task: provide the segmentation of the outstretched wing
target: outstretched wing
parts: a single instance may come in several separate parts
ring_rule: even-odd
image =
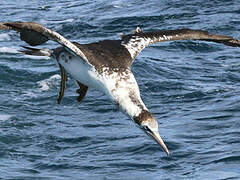
[[[20,32],[20,39],[33,46],[39,45],[44,43],[49,40],[51,40],[55,41],[60,44],[68,50],[68,51],[74,55],[78,55],[79,56],[87,62],[89,62],[88,61],[86,57],[82,51],[75,45],[65,38],[58,33],[47,28],[37,23],[33,22],[15,22],[1,23],[0,21],[0,30],[14,30]]]
[[[126,47],[131,55],[131,56],[134,60],[138,54],[146,47],[149,45],[159,42],[178,40],[197,40],[210,41],[218,43],[222,43],[226,45],[236,47],[240,47],[240,40],[234,39],[233,37],[227,36],[223,36],[219,35],[211,34],[206,31],[198,30],[185,29],[173,30],[166,30],[154,32],[146,32],[148,33],[141,32],[138,28],[133,34],[125,35],[122,36],[122,45]]]

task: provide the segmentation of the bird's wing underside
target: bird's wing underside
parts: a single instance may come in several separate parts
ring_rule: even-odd
[[[52,40],[62,45],[67,50],[74,55],[78,55],[79,56],[87,62],[88,62],[87,58],[86,57],[82,51],[75,45],[65,38],[58,33],[47,28],[37,23],[33,22],[10,22],[4,23],[0,22],[0,30],[14,30],[18,32],[20,32],[20,38],[27,43],[32,46],[40,45],[48,41],[48,40]]]
[[[133,61],[139,53],[146,47],[149,45],[159,42],[169,41],[180,40],[196,40],[209,41],[218,43],[222,43],[226,45],[236,47],[240,47],[240,40],[235,39],[232,37],[213,34],[208,33],[207,31],[197,30],[186,29],[172,30],[165,30],[153,32],[147,32],[145,33],[141,31],[137,28],[137,30],[132,34],[126,35],[122,35],[122,45],[123,45],[127,48],[130,53],[132,58],[133,58]]]

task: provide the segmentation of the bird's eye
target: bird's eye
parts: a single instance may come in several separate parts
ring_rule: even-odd
[[[150,133],[152,133],[151,129],[147,126],[143,126],[143,127],[145,130],[146,131]]]

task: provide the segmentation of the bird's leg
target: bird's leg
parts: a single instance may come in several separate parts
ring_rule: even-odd
[[[79,94],[79,95],[77,99],[79,103],[81,102],[86,95],[88,88],[88,87],[78,81],[77,82],[80,88],[75,91]]]
[[[59,63],[60,70],[61,74],[61,81],[59,95],[58,100],[58,104],[60,104],[62,99],[64,95],[64,93],[66,86],[67,77],[66,72],[63,66]]]

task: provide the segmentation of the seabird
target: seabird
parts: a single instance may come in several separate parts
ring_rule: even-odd
[[[77,82],[80,88],[77,92],[79,94],[78,101],[81,101],[85,96],[89,87],[92,87],[106,94],[111,101],[123,112],[129,116],[145,133],[151,137],[162,147],[165,152],[169,155],[169,151],[159,134],[158,127],[158,123],[143,102],[141,98],[139,88],[135,78],[131,70],[131,67],[138,54],[146,47],[154,43],[167,41],[180,40],[198,40],[209,41],[218,43],[222,43],[229,46],[240,47],[240,41],[229,36],[226,36],[211,34],[206,31],[186,29],[170,30],[164,30],[153,32],[142,32],[139,26],[132,34],[122,35],[120,40],[105,40],[97,42],[85,44],[80,44],[76,42],[71,42],[58,33],[34,22],[8,22],[4,23],[0,23],[0,29],[5,30],[14,30],[20,33],[20,39],[32,46],[41,45],[49,40],[53,40],[62,46],[54,49],[37,49],[35,48],[22,46],[24,49],[20,51],[25,54],[50,57],[56,60],[59,65],[61,73],[61,87],[60,89],[58,103],[60,103],[63,96],[67,78],[66,72],[68,72]]]

